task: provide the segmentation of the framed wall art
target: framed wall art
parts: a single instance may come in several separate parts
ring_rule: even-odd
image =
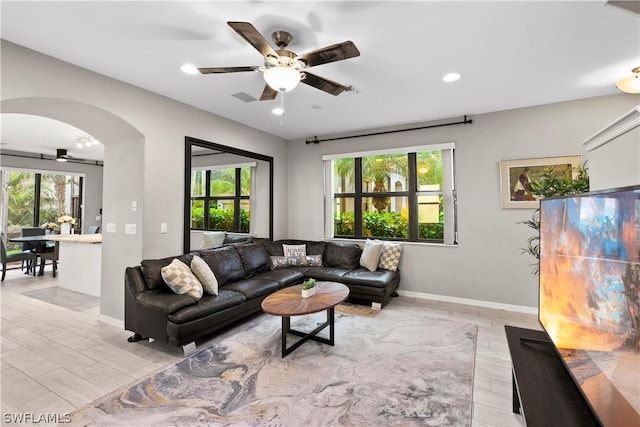
[[[500,161],[500,171],[502,208],[521,208],[534,209],[539,207],[539,201],[532,195],[530,185],[541,177],[545,169],[551,166],[555,167],[556,171],[560,172],[574,168],[581,165],[581,155],[575,155],[573,156],[568,156],[511,160],[504,160]]]

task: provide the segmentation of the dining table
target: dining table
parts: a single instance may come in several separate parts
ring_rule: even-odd
[[[46,251],[47,242],[54,240],[50,238],[50,235],[43,234],[41,235],[21,236],[10,238],[9,241],[15,243],[33,243],[37,245],[40,252]],[[39,267],[38,276],[42,276],[44,273],[44,269],[45,263],[41,262]]]

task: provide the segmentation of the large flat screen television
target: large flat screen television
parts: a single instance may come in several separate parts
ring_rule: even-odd
[[[541,200],[540,208],[539,320],[587,402],[603,426],[640,426],[640,186]]]

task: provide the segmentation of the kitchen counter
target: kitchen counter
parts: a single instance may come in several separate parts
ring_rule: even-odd
[[[53,235],[47,236],[48,240],[59,241],[59,253],[58,286],[62,288],[93,296],[100,297],[101,279],[101,253],[102,234],[70,234],[68,235]]]
[[[48,240],[51,240],[65,242],[85,243],[94,244],[102,243],[102,234],[65,234],[67,235],[59,234],[51,235],[47,236]]]

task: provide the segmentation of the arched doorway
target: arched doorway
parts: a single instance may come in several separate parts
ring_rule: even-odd
[[[101,141],[104,145],[105,153],[103,179],[103,225],[111,224],[111,232],[104,232],[102,246],[100,308],[100,316],[102,321],[122,326],[124,317],[124,296],[123,273],[126,266],[138,264],[142,256],[142,231],[144,179],[144,135],[124,120],[98,107],[66,99],[50,98],[22,98],[1,101],[1,111],[5,113],[17,113],[34,115],[51,118],[66,123],[83,130]],[[124,234],[125,225],[135,224],[136,234]]]

